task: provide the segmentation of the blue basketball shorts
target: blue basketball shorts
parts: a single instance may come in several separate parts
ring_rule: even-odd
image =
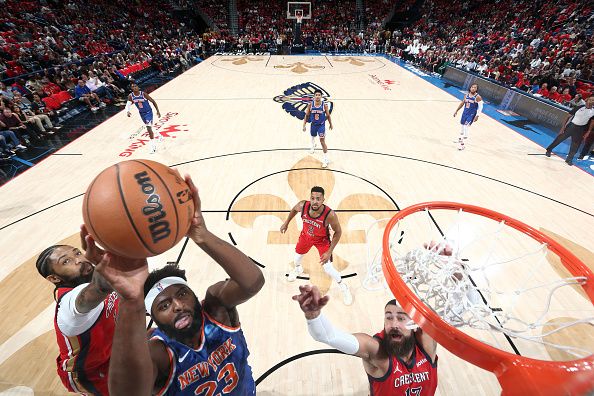
[[[153,123],[153,115],[152,111],[150,112],[142,112],[141,111],[140,116],[143,122],[146,126],[148,126],[152,127]]]
[[[325,124],[314,124],[312,123],[311,125],[310,134],[312,137],[319,136],[320,138],[324,138],[325,136]]]
[[[464,112],[462,115],[460,122],[463,125],[468,125],[470,126],[473,122],[477,114],[473,112],[474,113],[470,113]]]

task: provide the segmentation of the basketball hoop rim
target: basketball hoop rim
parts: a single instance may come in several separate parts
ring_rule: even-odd
[[[482,207],[455,202],[435,201],[416,204],[401,210],[388,222],[383,235],[382,265],[385,278],[392,292],[403,308],[416,323],[439,344],[461,358],[479,367],[495,373],[499,379],[505,394],[517,394],[508,388],[519,379],[518,375],[522,372],[522,378],[531,377],[535,383],[544,382],[553,386],[557,383],[557,389],[567,390],[558,386],[563,386],[571,374],[589,374],[589,381],[584,381],[584,375],[574,376],[575,382],[569,389],[579,392],[591,390],[594,385],[594,355],[571,361],[544,361],[517,355],[501,350],[477,340],[447,323],[436,313],[421,301],[406,284],[397,271],[390,253],[390,232],[398,222],[407,216],[420,211],[440,209],[462,211],[486,217],[499,222],[504,221],[506,225],[525,233],[534,239],[548,244],[548,248],[560,257],[561,261],[573,276],[585,276],[594,281],[594,273],[572,253],[550,237],[528,225],[511,217]],[[594,282],[587,282],[583,287],[591,302],[594,301]],[[542,389],[535,394],[555,394],[553,393],[543,393]],[[527,385],[528,389],[535,390]]]

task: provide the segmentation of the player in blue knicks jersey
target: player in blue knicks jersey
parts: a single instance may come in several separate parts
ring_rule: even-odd
[[[114,335],[109,372],[109,389],[111,395],[191,395],[212,396],[227,395],[246,396],[255,394],[255,384],[248,361],[249,353],[236,306],[248,300],[260,290],[264,283],[262,272],[254,262],[236,248],[217,237],[207,230],[200,208],[198,193],[190,178],[185,177],[195,202],[196,210],[188,236],[226,271],[229,279],[209,286],[201,303],[188,284],[184,271],[173,265],[168,265],[149,274],[146,260],[137,260],[136,269],[122,269],[115,256],[107,256],[117,262],[102,262],[97,269],[120,295],[119,317]],[[149,313],[157,326],[150,338],[146,337],[145,312]]]
[[[152,99],[148,93],[142,92],[137,84],[131,84],[132,93],[129,94],[125,109],[129,118],[131,116],[130,107],[134,104],[138,110],[143,123],[146,127],[150,138],[150,152],[151,154],[155,153],[157,149],[156,147],[154,133],[152,129],[153,123],[153,113],[149,102],[153,104],[157,112],[157,115],[160,119],[161,115],[156,102]],[[162,141],[162,136],[159,134],[157,140]]]
[[[469,130],[472,123],[478,121],[479,115],[482,111],[483,107],[483,102],[481,97],[478,93],[478,84],[472,84],[468,93],[464,97],[454,114],[454,118],[462,107],[464,108],[460,122],[461,124],[461,129],[460,136],[458,140],[458,149],[461,150],[465,149],[464,143],[464,139],[467,139],[469,134]]]
[[[322,94],[321,90],[315,90],[313,100],[307,107],[303,125],[303,131],[306,132],[306,125],[308,121],[311,122],[310,132],[311,138],[311,145],[310,154],[313,154],[315,149],[315,139],[318,135],[323,151],[323,158],[322,167],[327,167],[329,163],[327,155],[327,146],[325,140],[325,125],[326,119],[328,120],[330,129],[333,129],[332,121],[328,107],[322,99]]]

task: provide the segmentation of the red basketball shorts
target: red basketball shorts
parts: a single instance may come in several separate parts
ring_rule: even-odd
[[[318,251],[320,256],[324,253],[329,250],[330,246],[330,239],[327,237],[317,238],[313,238],[302,233],[301,233],[297,244],[295,250],[297,254],[307,254],[314,245]]]

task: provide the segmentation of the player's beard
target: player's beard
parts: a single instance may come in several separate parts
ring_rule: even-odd
[[[410,353],[411,353],[415,346],[415,337],[413,332],[408,336],[402,335],[401,341],[392,341],[390,334],[392,333],[386,333],[384,337],[381,341],[381,345],[389,356],[396,356],[400,358],[407,358]]]
[[[65,278],[61,286],[68,287],[76,287],[82,284],[90,283],[93,277],[94,272],[94,268],[85,274],[88,270],[88,266],[92,266],[91,262],[84,262],[80,267],[80,272],[75,276],[71,278]]]
[[[192,314],[192,323],[187,328],[181,329],[176,329],[175,325],[171,325],[163,323],[161,323],[155,319],[155,322],[160,330],[161,330],[170,338],[185,344],[189,344],[192,338],[200,329],[202,325],[202,309],[200,304],[195,296],[194,297],[196,300],[194,308]],[[180,313],[178,316],[184,315],[186,313]],[[174,323],[179,318],[175,317]]]

